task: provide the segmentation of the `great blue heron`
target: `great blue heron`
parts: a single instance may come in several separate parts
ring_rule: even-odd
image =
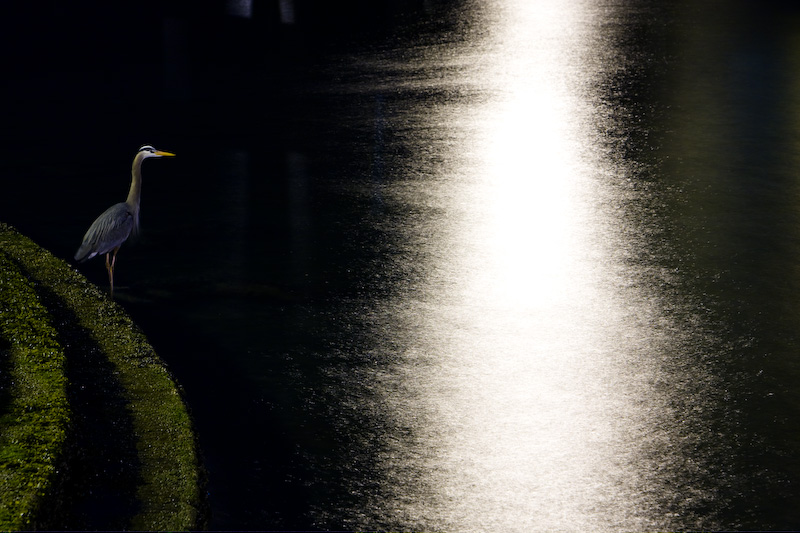
[[[74,257],[76,261],[82,262],[101,254],[106,254],[106,267],[109,275],[110,291],[112,295],[114,286],[113,275],[117,252],[130,235],[138,231],[141,187],[142,179],[141,169],[143,161],[147,158],[156,157],[172,156],[176,154],[157,150],[151,146],[145,145],[140,148],[133,161],[132,168],[132,179],[128,196],[126,201],[113,205],[104,212],[93,222],[83,238],[83,242]],[[108,258],[113,251],[113,257]]]

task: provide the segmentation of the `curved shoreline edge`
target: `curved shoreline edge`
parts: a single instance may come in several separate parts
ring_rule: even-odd
[[[0,530],[51,528],[159,530],[184,530],[205,528],[204,476],[192,421],[179,387],[143,334],[121,307],[64,262],[5,224],[0,223],[0,287],[5,292],[0,302],[4,326],[0,331],[0,385],[0,434],[27,411],[38,415],[36,436],[51,428],[62,437],[48,439],[46,448],[36,448],[30,463],[0,438]],[[42,400],[43,395],[20,389],[24,376],[43,376],[50,400]],[[21,365],[14,353],[38,353],[51,374],[29,364]],[[8,508],[7,501],[24,501],[24,506]],[[34,321],[36,327],[17,322],[21,319]],[[2,458],[16,459],[16,467]],[[28,499],[21,499],[20,491],[25,492]]]

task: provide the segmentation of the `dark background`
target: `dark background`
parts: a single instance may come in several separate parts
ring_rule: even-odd
[[[339,497],[358,509],[358,498],[335,492],[355,460],[368,472],[370,457],[332,459],[331,449],[342,448],[350,456],[348,436],[332,426],[353,421],[332,420],[338,407],[320,400],[328,394],[314,353],[327,351],[333,302],[365,290],[361,266],[381,263],[381,253],[362,246],[375,233],[359,226],[368,205],[331,196],[329,183],[368,179],[373,151],[373,98],[345,103],[359,122],[363,111],[367,130],[335,122],[344,102],[318,96],[328,82],[341,82],[337,70],[318,71],[328,55],[403,37],[404,26],[434,33],[428,22],[454,2],[294,2],[292,24],[282,24],[278,1],[254,1],[249,18],[234,15],[227,2],[7,2],[0,18],[0,47],[4,52],[0,116],[0,217],[70,263],[86,227],[108,206],[126,198],[132,158],[143,143],[178,154],[176,159],[149,161],[143,169],[142,235],[119,252],[116,299],[130,312],[185,389],[196,419],[209,479],[212,528],[289,530],[343,526],[342,518],[318,503]],[[74,266],[100,287],[107,286],[106,271],[98,260]],[[276,366],[266,372],[230,361],[231,353],[256,362],[270,358]],[[292,175],[305,179],[299,201],[293,201]],[[330,144],[347,129],[348,152]],[[292,154],[314,152],[314,164]]]

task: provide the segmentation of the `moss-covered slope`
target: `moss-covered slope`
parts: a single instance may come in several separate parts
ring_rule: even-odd
[[[0,248],[0,363],[0,482],[0,530],[17,530],[41,527],[43,502],[54,490],[54,485],[58,482],[59,466],[64,456],[67,431],[70,426],[70,413],[66,392],[64,351],[58,340],[47,311],[38,298],[31,284],[6,254]]]
[[[177,530],[198,528],[203,526],[201,475],[195,439],[189,414],[174,381],[143,335],[119,306],[70,267],[6,225],[0,224],[0,250],[22,276],[38,301],[47,311],[57,334],[31,333],[31,339],[49,339],[55,352],[61,347],[66,358],[65,368],[62,373],[74,419],[70,425],[66,413],[56,425],[62,429],[73,428],[68,439],[66,457],[68,463],[58,496],[63,508],[57,516],[49,518],[48,526],[54,528],[99,529]],[[19,416],[13,400],[19,392],[5,386],[9,416]],[[13,353],[16,340],[5,331],[1,334],[8,346],[3,352]],[[0,368],[18,366],[8,357],[0,355]],[[0,491],[13,491],[11,487],[0,486]],[[0,521],[0,530],[7,525]]]

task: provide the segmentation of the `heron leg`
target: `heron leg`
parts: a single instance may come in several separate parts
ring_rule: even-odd
[[[114,267],[115,257],[113,262],[109,262],[109,253],[106,253],[106,266],[108,273],[109,277],[110,291],[111,296],[113,296],[113,271]]]
[[[121,246],[114,247],[109,271],[110,279],[111,294],[113,297],[113,277],[116,261],[116,256]],[[108,253],[107,255],[107,261],[108,259]]]
[[[113,271],[115,267],[116,257],[117,253],[120,248],[119,246],[118,246],[114,248],[113,253],[111,265],[111,270]]]

